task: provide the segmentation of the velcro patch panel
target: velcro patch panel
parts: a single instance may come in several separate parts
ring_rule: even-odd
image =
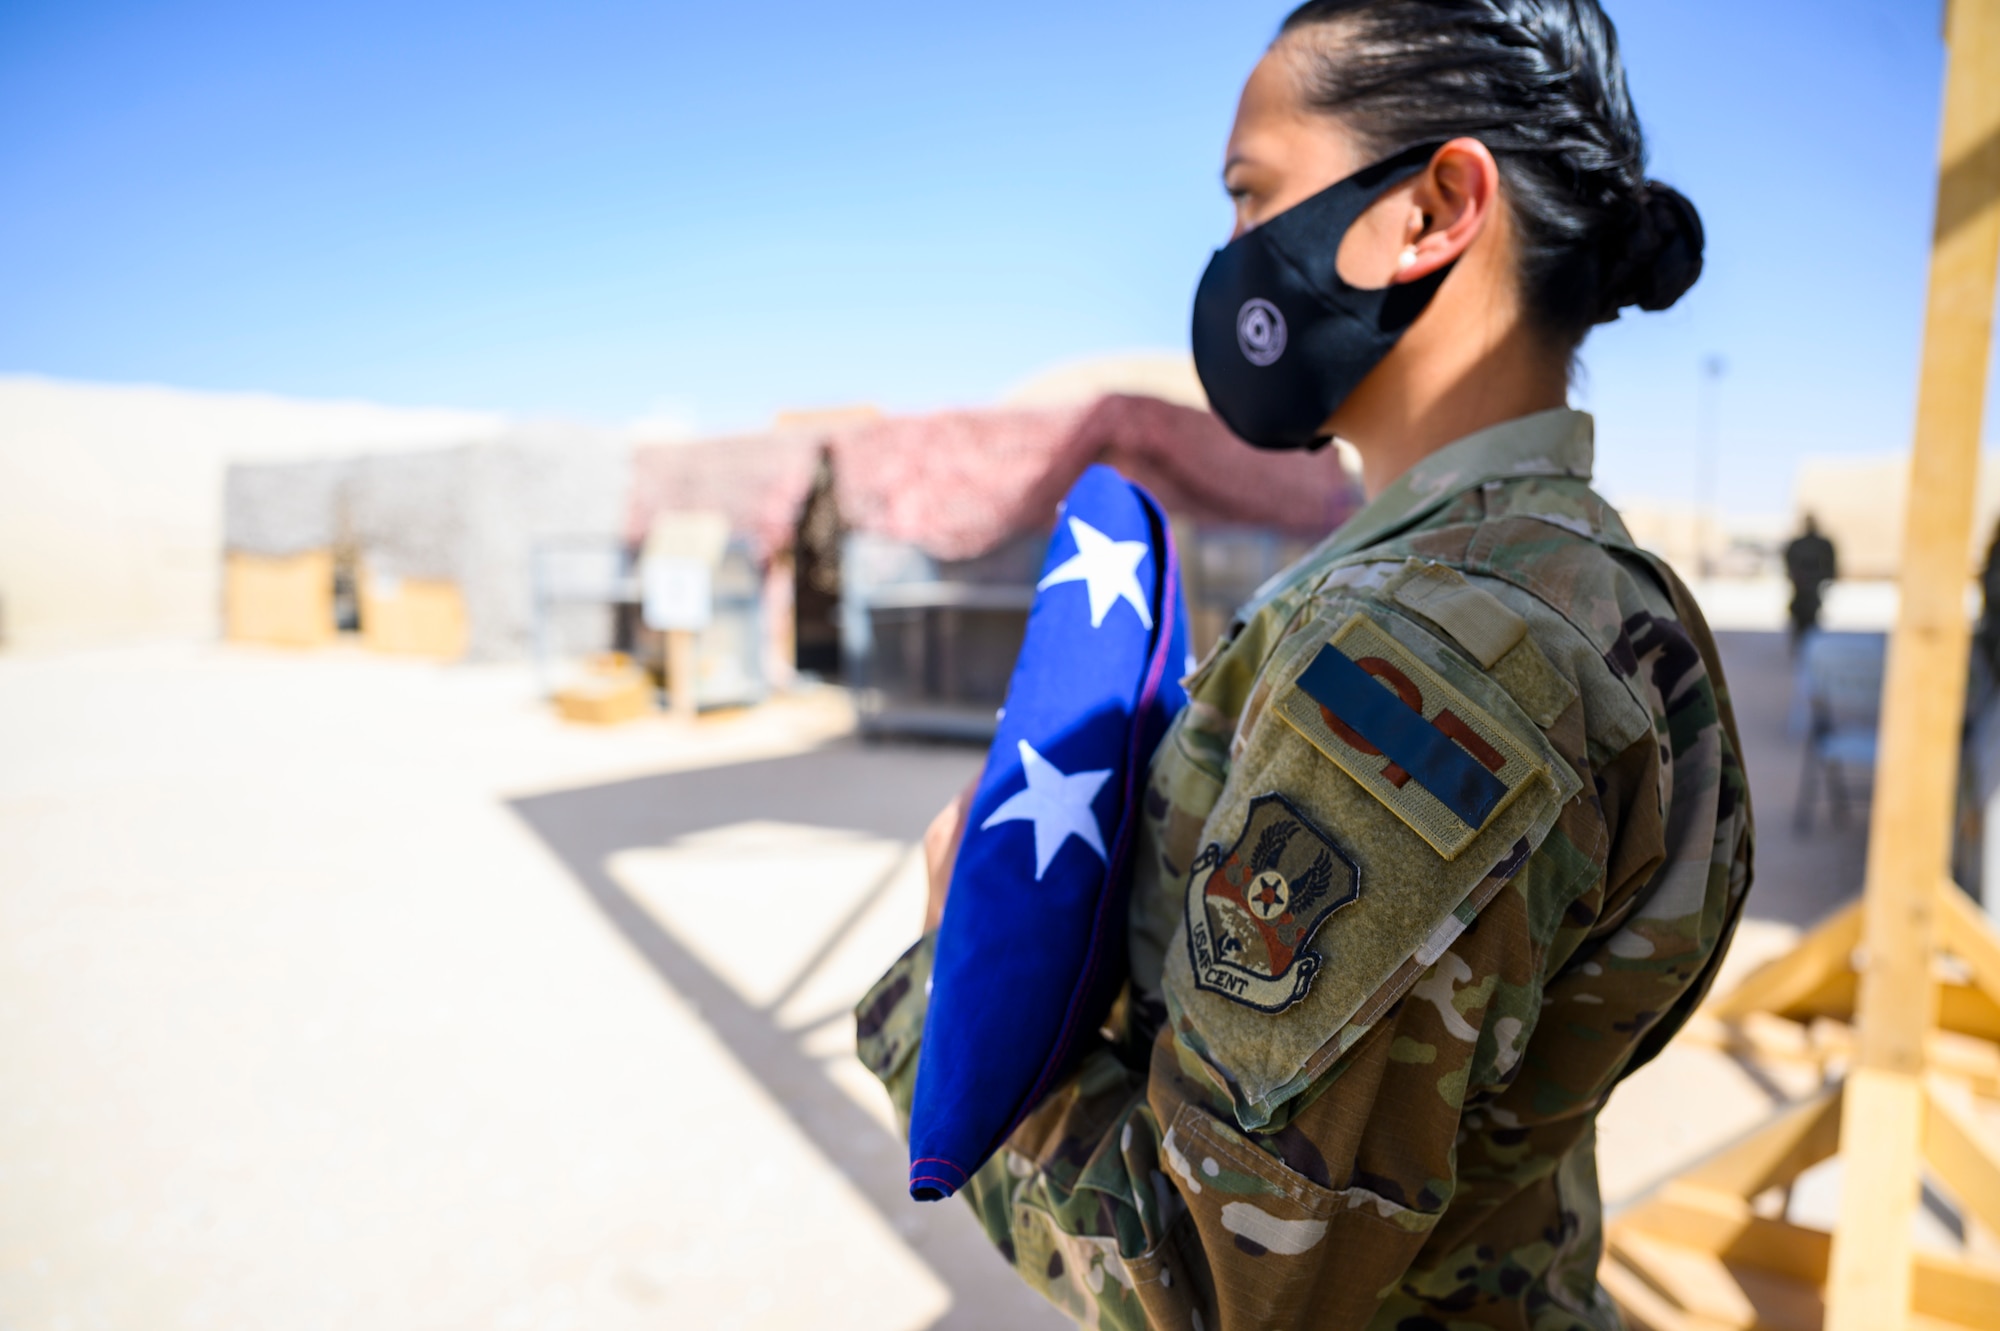
[[[1491,668],[1527,635],[1527,621],[1491,594],[1473,585],[1456,570],[1440,564],[1417,564],[1393,586],[1394,599],[1440,626],[1484,668]]]
[[[1278,701],[1275,710],[1297,731],[1447,859],[1455,858],[1529,781],[1546,773],[1543,762],[1488,713],[1366,615],[1358,613],[1335,633]]]

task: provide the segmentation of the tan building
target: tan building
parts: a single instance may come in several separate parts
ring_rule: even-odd
[[[1893,579],[1897,574],[1907,493],[1908,454],[1810,458],[1801,463],[1795,487],[1795,517],[1811,514],[1837,548],[1842,579]],[[1982,457],[1968,570],[1977,573],[2000,520],[2000,454],[1989,452]]]
[[[151,638],[216,636],[221,626],[224,474],[229,461],[273,460],[449,445],[496,430],[503,419],[486,413],[391,408],[364,403],[299,401],[258,394],[199,393],[165,388],[82,384],[27,377],[0,377],[0,642],[11,648],[39,649]]]

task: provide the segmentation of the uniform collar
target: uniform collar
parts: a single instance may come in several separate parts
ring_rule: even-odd
[[[1590,414],[1562,407],[1520,417],[1471,434],[1421,459],[1332,535],[1327,552],[1339,556],[1359,551],[1424,517],[1457,496],[1490,481],[1537,476],[1560,476],[1589,481],[1594,457],[1594,422]]]

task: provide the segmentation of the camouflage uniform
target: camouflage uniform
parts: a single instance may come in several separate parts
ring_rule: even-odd
[[[1751,824],[1739,746],[1713,643],[1686,593],[1590,489],[1591,420],[1554,410],[1485,430],[1430,456],[1253,601],[1189,681],[1190,702],[1152,762],[1134,868],[1130,928],[1133,979],[1102,1041],[964,1189],[992,1238],[1022,1275],[1086,1327],[1257,1331],[1279,1328],[1615,1328],[1620,1319],[1594,1278],[1601,1247],[1594,1122],[1614,1084],[1657,1052],[1707,990],[1750,884]],[[857,1010],[861,1055],[908,1112],[931,956],[928,937],[902,958]],[[1351,724],[1367,713],[1379,739],[1384,697],[1457,745],[1407,772]],[[1465,783],[1482,797],[1438,796],[1461,751],[1482,766]],[[1358,668],[1374,678],[1361,693],[1324,672]]]

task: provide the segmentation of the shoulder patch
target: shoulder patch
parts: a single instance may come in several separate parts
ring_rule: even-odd
[[[1529,630],[1525,619],[1490,593],[1473,585],[1455,569],[1436,563],[1416,563],[1393,588],[1394,600],[1430,620],[1450,636],[1484,668],[1490,669],[1520,643]]]
[[[1359,872],[1351,857],[1280,793],[1253,798],[1241,834],[1228,850],[1212,842],[1191,867],[1186,890],[1186,934],[1195,984],[1201,989],[1264,1012],[1280,1012],[1303,999],[1323,959],[1309,944],[1327,916],[1356,900],[1360,891]]]
[[[1446,859],[1455,859],[1531,780],[1546,775],[1545,764],[1502,725],[1363,613],[1357,613],[1333,635],[1276,703],[1275,711],[1310,743],[1395,814]]]

